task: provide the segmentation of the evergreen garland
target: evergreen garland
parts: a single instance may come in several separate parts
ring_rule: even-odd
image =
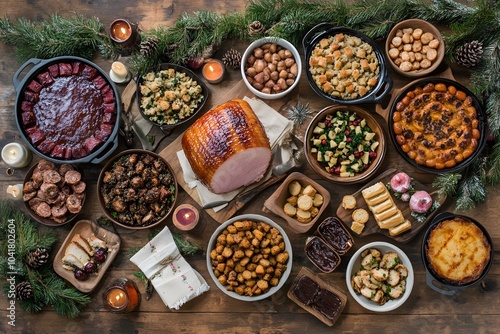
[[[172,27],[159,26],[146,32],[139,32],[143,41],[152,36],[158,39],[158,46],[148,57],[135,50],[128,60],[134,73],[143,73],[165,61],[186,65],[189,59],[201,55],[208,48],[216,49],[224,40],[231,39],[252,41],[263,36],[281,37],[296,45],[300,45],[304,34],[317,24],[324,22],[339,26],[345,26],[361,31],[373,39],[384,39],[395,24],[405,19],[418,18],[437,24],[448,26],[450,32],[442,32],[446,47],[446,58],[452,63],[457,50],[466,43],[476,40],[483,45],[483,57],[471,73],[471,89],[482,101],[487,114],[491,134],[495,139],[500,137],[500,1],[479,0],[468,6],[452,0],[357,0],[348,4],[342,0],[313,2],[305,0],[249,0],[245,13],[231,12],[222,15],[204,10],[180,16]],[[65,55],[77,55],[90,59],[97,50],[106,58],[115,57],[118,52],[105,32],[99,20],[95,17],[87,20],[80,16],[69,18],[53,15],[48,20],[37,25],[25,19],[18,19],[15,25],[6,18],[0,20],[0,37],[6,44],[16,46],[16,53],[21,60],[33,57],[46,58]],[[500,181],[500,146],[494,143],[477,162],[484,172],[471,167],[460,173],[438,175],[434,183],[442,194],[456,197],[456,209],[467,210],[486,199],[487,185],[497,185]],[[250,34],[248,27],[257,20],[264,28],[256,34]]]
[[[31,313],[39,312],[46,306],[52,306],[55,312],[60,315],[64,315],[70,318],[76,317],[82,308],[90,302],[90,297],[74,288],[67,285],[67,283],[54,272],[50,262],[37,269],[31,268],[27,262],[29,252],[40,247],[50,250],[56,239],[52,229],[40,229],[20,211],[12,209],[8,202],[3,199],[0,203],[0,277],[5,281],[14,275],[16,284],[23,282],[29,282],[33,290],[33,295],[30,299],[16,301],[26,312]],[[10,298],[12,291],[10,283],[5,283],[3,287],[4,294]],[[15,243],[11,241],[15,236]]]

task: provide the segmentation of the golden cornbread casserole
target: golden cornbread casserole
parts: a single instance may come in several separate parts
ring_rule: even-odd
[[[314,48],[309,59],[310,71],[313,80],[319,89],[335,98],[350,100],[363,97],[374,87],[376,86],[380,72],[380,66],[375,51],[369,43],[365,42],[359,37],[341,33],[321,39]]]
[[[453,167],[473,154],[478,146],[481,135],[477,111],[474,106],[472,97],[454,86],[443,83],[429,83],[422,87],[417,87],[407,92],[403,98],[396,103],[396,107],[392,117],[395,138],[401,149],[411,159],[420,165],[440,170]]]
[[[435,227],[429,235],[426,246],[426,255],[430,268],[438,277],[456,285],[462,285],[470,283],[476,280],[480,277],[490,261],[491,246],[488,240],[480,228],[474,223],[470,221],[456,216],[455,218],[442,221]]]

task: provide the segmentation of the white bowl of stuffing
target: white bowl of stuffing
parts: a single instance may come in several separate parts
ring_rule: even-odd
[[[387,242],[373,242],[363,246],[355,252],[348,264],[346,271],[346,284],[349,291],[352,296],[360,305],[366,309],[377,312],[386,312],[394,310],[403,305],[410,295],[414,284],[414,271],[410,260],[404,252],[399,248]]]
[[[221,224],[212,235],[208,244],[206,261],[209,274],[219,289],[227,295],[233,298],[244,301],[253,301],[265,299],[277,292],[285,283],[291,272],[292,266],[292,247],[288,237],[283,229],[276,223],[265,216],[253,214],[247,214],[234,217]]]
[[[258,97],[264,99],[278,99],[283,97],[295,88],[299,81],[302,70],[301,58],[295,46],[289,42],[283,39],[275,37],[264,37],[253,42],[249,45],[242,56],[241,67],[241,72],[243,80],[249,90]]]
[[[426,76],[438,68],[444,58],[445,50],[444,41],[439,30],[435,26],[428,22],[420,19],[409,19],[396,24],[390,32],[386,41],[385,50],[389,65],[398,73],[404,76],[416,78]]]

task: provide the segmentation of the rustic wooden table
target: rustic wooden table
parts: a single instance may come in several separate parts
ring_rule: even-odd
[[[306,238],[313,233],[298,234],[289,229],[283,220],[271,214],[266,214],[283,226],[291,240],[294,254],[292,274],[282,289],[270,298],[256,302],[242,302],[228,297],[217,288],[209,276],[205,262],[205,254],[189,255],[186,260],[212,285],[210,291],[184,305],[179,311],[170,311],[156,294],[148,301],[143,300],[138,310],[127,315],[110,313],[104,309],[100,297],[105,287],[116,278],[127,277],[138,281],[132,273],[139,269],[128,260],[127,250],[146,244],[150,230],[135,231],[117,228],[122,241],[121,250],[97,288],[91,294],[92,302],[76,319],[69,319],[56,315],[50,308],[36,314],[27,314],[18,308],[16,312],[16,328],[7,325],[7,311],[8,301],[3,295],[0,300],[0,332],[39,333],[86,333],[90,332],[125,333],[183,332],[188,333],[215,331],[219,332],[252,333],[324,332],[332,329],[301,308],[287,297],[287,291],[302,266],[318,272],[305,256],[303,248]],[[396,310],[388,313],[375,313],[365,310],[349,294],[346,308],[333,329],[344,332],[370,333],[489,333],[498,332],[500,301],[497,284],[500,275],[498,256],[494,258],[493,266],[483,282],[452,296],[439,294],[427,286],[420,251],[423,231],[407,244],[397,244],[409,257],[415,270],[415,284],[412,294],[405,304]],[[142,1],[125,0],[113,1],[64,1],[42,0],[34,2],[21,2],[9,0],[0,0],[2,14],[14,19],[24,17],[35,21],[45,19],[51,14],[75,12],[87,16],[96,15],[107,26],[116,18],[125,17],[137,23],[144,31],[159,25],[171,26],[180,15],[198,10],[208,10],[223,13],[231,11],[245,11],[246,1],[162,1],[158,0]],[[12,76],[20,64],[16,61],[13,48],[2,45],[0,51],[0,147],[12,141],[23,142],[15,125],[14,110],[16,92],[12,84]],[[481,222],[488,230],[496,246],[500,243],[496,204],[500,199],[497,189],[489,189],[487,202],[465,213]],[[96,182],[102,165],[84,164],[85,177],[88,183],[88,196],[79,218],[94,220],[103,215],[96,196]],[[337,186],[321,179],[306,165],[300,171],[330,190],[332,201],[321,218],[334,216],[343,195],[353,193],[363,185]],[[345,273],[347,262],[356,249],[371,241],[394,241],[381,235],[375,234],[363,238],[355,237],[355,246],[342,260],[340,267],[331,274],[319,274],[320,277],[338,286],[346,292]],[[433,176],[418,171],[403,160],[389,142],[387,155],[380,171],[393,167],[406,171],[419,181],[427,185],[432,184]],[[218,85],[209,85],[212,96],[205,110],[215,105],[241,80],[240,71],[229,71],[225,81]],[[303,75],[296,93],[302,103],[309,103],[311,111],[318,111],[330,103],[314,94]],[[6,174],[7,165],[0,161],[0,199],[12,199],[5,191],[8,184],[21,183],[29,167],[17,169],[11,177]],[[201,235],[182,234],[189,240],[206,248],[209,237],[219,224],[205,213],[206,227]],[[237,213],[262,213],[263,203],[278,186],[274,185],[261,193]],[[71,229],[71,224],[55,229],[59,240],[54,246],[53,256]],[[215,56],[221,57],[224,50],[233,47],[243,52],[247,44],[243,41],[228,41]],[[175,129],[172,135],[164,140],[156,151],[160,152],[185,130],[186,126]],[[181,190],[177,203],[189,203],[197,205],[185,191]],[[452,68],[457,80],[467,83],[468,73]],[[106,71],[110,68],[111,60],[95,59],[96,63]],[[397,88],[409,81],[391,72]],[[454,211],[453,200],[449,199],[439,211]],[[28,214],[23,203],[12,201],[14,207]],[[121,136],[117,153],[125,149]],[[169,218],[165,225],[177,232]],[[376,114],[377,119],[385,125],[383,118]],[[118,90],[123,91],[125,85],[118,85]],[[142,293],[146,288],[138,282]],[[40,158],[35,156],[32,165]]]

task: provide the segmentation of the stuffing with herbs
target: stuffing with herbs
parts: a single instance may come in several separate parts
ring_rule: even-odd
[[[351,284],[354,291],[368,299],[372,300],[380,305],[384,305],[387,301],[399,298],[403,296],[406,290],[406,282],[408,275],[408,271],[407,267],[403,265],[397,253],[391,251],[386,253],[382,256],[381,252],[377,249],[373,248],[369,248],[361,253],[361,267],[351,279]]]
[[[325,93],[335,98],[339,98],[345,100],[350,100],[360,98],[368,94],[377,84],[380,71],[379,62],[375,51],[370,44],[355,36],[340,33],[333,36],[321,39],[312,52],[309,60],[310,72],[315,83]]]
[[[132,153],[120,157],[104,174],[100,191],[105,207],[117,221],[123,224],[133,226],[145,226],[153,224],[164,217],[170,210],[175,200],[175,179],[164,161],[148,154],[140,154]]]
[[[140,106],[144,114],[151,121],[161,125],[167,124],[170,125],[175,124],[191,116],[202,102],[204,98],[202,87],[191,77],[185,73],[170,68],[156,73],[150,72],[142,76],[142,82],[140,86],[141,99]]]

